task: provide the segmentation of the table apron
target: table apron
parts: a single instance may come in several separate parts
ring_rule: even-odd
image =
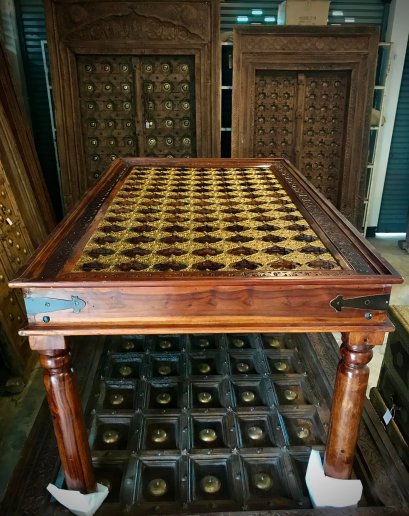
[[[329,325],[355,324],[378,325],[387,319],[385,310],[371,310],[367,308],[352,308],[345,305],[339,312],[329,303],[340,295],[346,300],[358,298],[356,302],[362,304],[362,300],[369,296],[390,294],[390,286],[370,286],[366,287],[305,285],[306,286],[220,286],[213,287],[205,286],[189,287],[161,286],[157,287],[91,288],[71,288],[67,289],[35,288],[24,290],[25,297],[47,299],[49,308],[42,312],[27,315],[29,326],[43,326],[49,329],[54,326],[67,326],[74,327],[94,323],[131,325],[156,324],[160,326],[167,323],[183,325],[188,321],[209,326],[209,320],[219,323],[225,321],[241,323],[273,323],[278,321],[289,325],[303,321],[312,321]],[[61,308],[61,300],[71,301],[74,297],[80,300],[81,309],[75,313],[72,304],[68,303],[68,308]]]

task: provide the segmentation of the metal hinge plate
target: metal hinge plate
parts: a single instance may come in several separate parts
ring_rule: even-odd
[[[346,299],[345,300],[343,296],[339,295],[330,302],[330,304],[336,311],[340,312],[344,308],[352,308],[366,310],[386,310],[389,305],[389,295],[383,295],[365,296],[353,298]]]
[[[74,313],[79,313],[83,309],[86,304],[86,302],[77,296],[71,296],[71,300],[42,297],[34,297],[28,296],[24,298],[26,309],[28,315],[35,315],[39,313],[46,313],[68,309],[72,309]]]

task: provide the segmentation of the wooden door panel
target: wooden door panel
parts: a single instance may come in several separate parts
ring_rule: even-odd
[[[345,122],[347,113],[349,76],[347,71],[322,72],[318,71],[305,74],[304,91],[304,111],[299,118],[303,122],[302,133],[302,138],[299,167],[306,176],[334,205],[339,206],[343,166],[343,158],[345,151]]]
[[[77,56],[77,70],[79,86],[79,99],[81,115],[83,140],[87,173],[87,187],[91,186],[101,175],[111,162],[120,156],[140,155],[136,145],[135,108],[135,93],[133,83],[133,68],[130,56],[121,56],[104,55],[100,56]]]
[[[138,72],[136,76],[140,100],[137,105],[141,107],[140,134],[140,148],[144,150],[142,155],[156,157],[195,157],[197,146],[196,141],[195,92],[194,75],[195,61],[194,56],[184,55],[186,56],[148,56],[138,59]]]
[[[253,155],[257,157],[284,157],[293,162],[295,161],[295,139],[297,104],[297,73],[289,71],[285,72],[277,72],[269,70],[256,70],[255,87],[255,112],[254,116],[255,122]]]

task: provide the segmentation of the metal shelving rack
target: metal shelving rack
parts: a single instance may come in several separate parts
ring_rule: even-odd
[[[379,119],[377,124],[371,125],[370,129],[370,133],[367,170],[366,187],[364,202],[364,211],[362,233],[365,237],[368,226],[368,219],[370,195],[374,180],[374,176],[373,172],[376,166],[377,160],[380,158],[377,144],[380,136],[382,126],[384,122],[384,99],[387,92],[388,80],[391,62],[391,53],[392,43],[388,42],[379,42],[377,83],[374,88],[374,92],[373,107],[379,111]]]

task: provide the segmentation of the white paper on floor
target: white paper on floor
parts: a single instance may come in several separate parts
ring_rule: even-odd
[[[362,484],[360,480],[343,480],[325,476],[320,455],[318,450],[311,450],[311,452],[307,468],[305,480],[313,506],[317,508],[322,507],[341,507],[356,506],[361,498],[362,494]]]
[[[47,489],[57,501],[63,505],[73,513],[78,516],[93,516],[95,513],[102,504],[109,492],[107,487],[101,484],[97,484],[97,492],[88,494],[83,494],[79,491],[60,489],[54,485],[48,484]]]

